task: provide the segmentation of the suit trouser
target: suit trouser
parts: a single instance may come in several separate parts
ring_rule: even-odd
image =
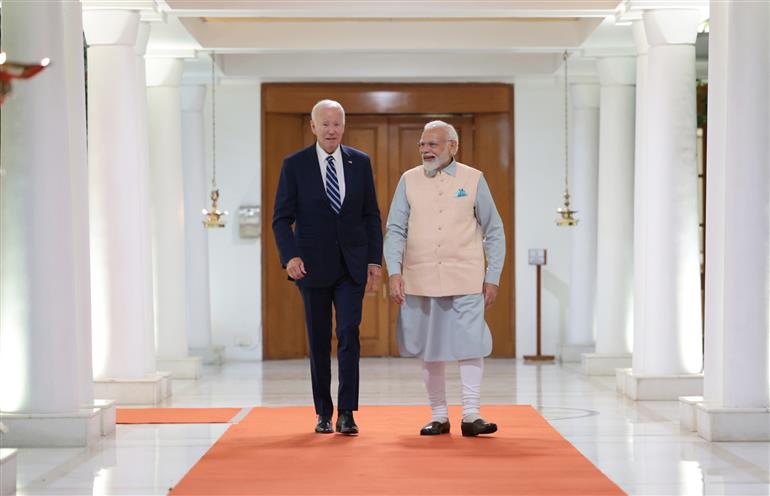
[[[339,387],[338,392],[338,410],[358,410],[360,341],[359,333],[365,284],[358,284],[351,278],[343,262],[341,274],[332,286],[317,288],[300,287],[304,305],[310,354],[312,386],[315,408],[317,415],[332,416],[334,408],[330,392],[331,382],[331,348],[332,304],[336,312],[336,326]]]

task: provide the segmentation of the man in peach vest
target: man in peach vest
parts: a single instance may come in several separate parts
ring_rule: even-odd
[[[447,434],[450,430],[445,389],[445,362],[458,360],[462,385],[463,416],[460,429],[465,437],[494,433],[498,427],[480,417],[480,389],[484,357],[491,353],[492,341],[490,332],[484,320],[484,308],[494,303],[505,256],[505,239],[503,224],[481,171],[455,161],[460,139],[454,127],[442,121],[433,121],[426,124],[419,145],[423,164],[404,172],[397,186],[388,216],[384,252],[389,274],[389,293],[394,302],[401,305],[396,328],[401,356],[415,356],[422,359],[424,380],[432,410],[432,420],[420,430],[421,435]]]

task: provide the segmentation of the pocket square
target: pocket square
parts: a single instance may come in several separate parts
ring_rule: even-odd
[[[465,192],[464,188],[459,188],[455,194],[455,197],[464,197],[469,195]]]

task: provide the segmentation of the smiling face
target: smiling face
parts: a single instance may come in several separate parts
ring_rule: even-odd
[[[341,108],[330,106],[318,108],[315,114],[311,116],[311,131],[317,138],[318,142],[323,150],[330,154],[334,152],[340,144],[344,131],[344,114]]]
[[[449,140],[449,135],[447,127],[436,127],[424,131],[419,142],[419,149],[424,168],[428,171],[443,168],[450,164],[458,148],[458,143],[453,140]]]

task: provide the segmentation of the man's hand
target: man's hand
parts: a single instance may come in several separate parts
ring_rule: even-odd
[[[404,289],[404,284],[402,276],[399,274],[394,274],[389,277],[389,293],[392,300],[395,304],[401,305],[404,301],[405,296]]]
[[[288,263],[286,269],[287,274],[294,280],[299,280],[303,278],[307,272],[306,271],[303,260],[299,257],[293,257]]]
[[[497,294],[498,290],[498,286],[490,283],[483,283],[483,291],[485,308],[490,306],[495,301]]]
[[[381,268],[380,266],[369,264],[368,268],[367,291],[375,291],[378,289],[381,278]]]

